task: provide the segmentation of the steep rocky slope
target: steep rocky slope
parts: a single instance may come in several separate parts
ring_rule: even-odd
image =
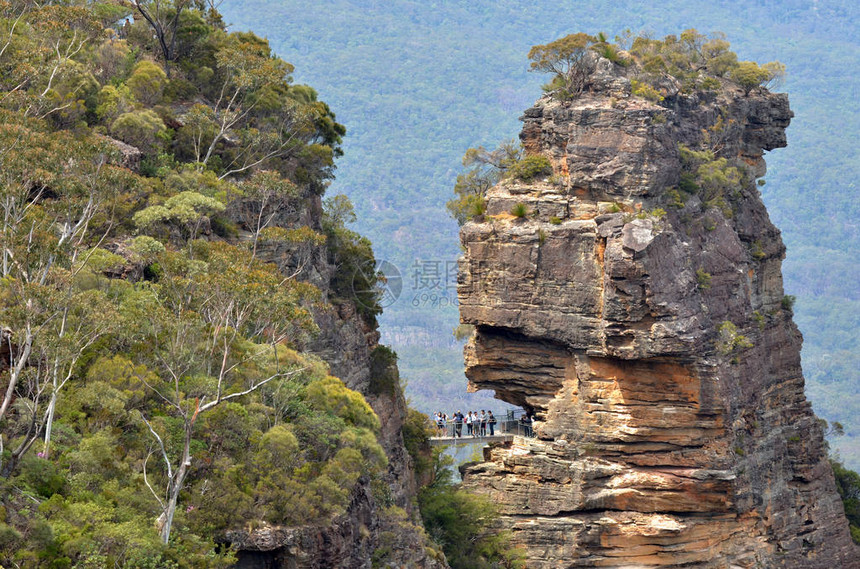
[[[669,82],[660,103],[631,95],[630,70],[600,59],[583,95],[569,102],[543,96],[523,117],[522,141],[529,154],[547,156],[553,165],[553,176],[527,183],[507,179],[487,193],[486,214],[463,226],[459,291],[462,321],[477,328],[466,350],[467,375],[474,388],[495,390],[496,396],[534,412],[536,437],[485,450],[485,461],[467,469],[464,484],[501,504],[502,526],[513,530],[514,541],[528,549],[528,567],[782,567],[789,568],[860,567],[829,466],[821,428],[806,399],[800,361],[801,336],[791,319],[790,300],[784,298],[781,269],[785,248],[758,195],[754,180],[765,174],[764,152],[786,145],[785,130],[792,116],[786,96],[755,89],[748,96],[724,79],[716,91],[685,93]],[[520,219],[510,213],[515,204],[525,204],[528,214]]]
[[[358,310],[355,299],[344,298],[332,289],[337,272],[348,270],[335,265],[325,245],[305,241],[300,243],[282,242],[262,245],[260,252],[262,258],[276,263],[286,273],[313,284],[320,289],[326,302],[320,304],[314,315],[321,333],[305,349],[321,357],[330,367],[331,373],[352,389],[363,394],[380,419],[381,427],[378,438],[388,457],[388,469],[380,484],[373,489],[370,479],[362,478],[353,492],[348,510],[329,526],[278,527],[267,526],[251,531],[233,531],[226,536],[239,550],[239,569],[309,569],[390,567],[445,568],[444,556],[430,547],[414,504],[418,489],[411,458],[405,449],[402,430],[408,407],[399,381],[397,365],[378,344],[379,336],[375,321]],[[280,204],[273,225],[288,230],[307,228],[323,233],[321,200],[319,195],[308,193],[291,201]],[[231,215],[238,224],[243,217],[237,209]],[[234,208],[259,206],[246,203],[234,204]],[[338,275],[348,283],[352,275]]]

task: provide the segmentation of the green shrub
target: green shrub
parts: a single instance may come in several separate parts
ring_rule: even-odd
[[[158,262],[152,263],[144,267],[143,277],[145,281],[156,282],[160,280],[164,273],[164,269]]]
[[[135,100],[133,95],[128,87],[124,83],[118,86],[110,85],[106,85],[99,91],[97,99],[97,105],[95,110],[97,118],[105,124],[109,124],[122,114],[130,112],[134,109]]]
[[[679,189],[684,192],[688,194],[694,194],[698,192],[699,188],[698,184],[696,182],[696,177],[694,173],[688,172],[682,172],[680,178],[679,185]]]
[[[167,81],[166,73],[156,64],[147,60],[143,60],[136,65],[126,83],[136,100],[147,106],[152,106],[158,104],[162,97]]]
[[[112,38],[105,41],[95,49],[93,55],[94,61],[97,71],[97,76],[103,84],[109,81],[115,82],[119,82],[125,79],[131,68],[133,61],[134,55],[128,44],[125,40],[119,40]]]
[[[528,209],[526,205],[520,202],[513,206],[510,212],[514,217],[519,218],[525,218],[528,214]]]
[[[762,259],[766,256],[763,250],[762,244],[760,240],[756,240],[752,245],[750,251],[752,257],[758,260]]]
[[[707,91],[715,91],[719,89],[721,85],[719,81],[712,77],[700,77],[697,81],[697,85],[700,90]]]
[[[667,213],[665,209],[661,208],[655,208],[651,210],[643,210],[635,216],[639,219],[653,218],[662,219]]]
[[[831,458],[830,462],[833,472],[838,492],[842,500],[846,517],[849,522],[852,540],[856,543],[860,544],[860,474],[847,468],[837,459]]]
[[[46,101],[57,109],[48,115],[48,119],[56,125],[62,128],[83,124],[82,121],[93,123],[100,85],[91,72],[85,66],[67,58],[60,71],[55,77],[51,87],[44,95]]]
[[[486,211],[486,200],[482,195],[472,194],[468,194],[458,198],[452,199],[446,203],[446,208],[449,212],[461,225],[465,222],[484,215]]]
[[[192,100],[198,92],[194,84],[184,78],[178,77],[174,77],[166,85],[163,92],[163,98],[166,102],[173,101],[183,101]]]
[[[162,205],[151,206],[137,212],[133,217],[134,224],[141,230],[152,230],[161,226],[170,226],[178,228],[185,239],[194,239],[205,216],[224,212],[226,208],[222,203],[215,199],[192,191],[184,191],[170,198]]]
[[[739,333],[737,328],[731,321],[723,321],[718,328],[719,336],[717,344],[717,351],[723,355],[736,355],[739,351],[753,347],[752,342],[745,336]],[[737,363],[736,356],[732,363]]]
[[[339,417],[344,420],[347,424],[377,431],[380,425],[378,418],[361,394],[346,387],[340,379],[329,376],[308,384],[305,393],[306,400],[311,407],[325,413]]]
[[[552,167],[551,163],[547,157],[541,154],[531,154],[515,162],[507,169],[507,175],[512,178],[528,182],[538,177],[552,174]]]
[[[666,192],[666,196],[669,198],[669,202],[668,206],[673,208],[680,209],[685,206],[685,202],[684,198],[678,188],[669,188]]]
[[[13,550],[22,539],[22,534],[13,527],[1,522],[0,523],[0,553],[1,555],[3,550]]]
[[[631,93],[635,96],[641,97],[653,102],[660,102],[665,98],[654,88],[646,83],[633,79],[631,82]]]
[[[376,326],[376,315],[381,313],[379,279],[371,243],[368,239],[349,229],[344,225],[355,220],[354,208],[348,198],[342,194],[324,200],[323,230],[327,238],[327,247],[330,261],[337,269],[332,275],[331,284],[335,298],[354,302],[359,314],[372,326]]]
[[[131,255],[132,262],[152,262],[157,256],[165,251],[164,245],[159,241],[149,236],[141,235],[129,240],[126,245],[126,249]]]
[[[793,311],[793,307],[796,301],[796,296],[792,295],[786,295],[781,299],[781,304],[782,308],[788,311]]]
[[[173,154],[164,151],[160,151],[153,155],[145,156],[141,159],[140,172],[141,175],[152,178],[164,178],[170,171],[178,166],[177,162]],[[160,133],[165,135],[171,131],[167,130]],[[163,136],[159,135],[160,139],[164,140]]]
[[[32,455],[25,455],[21,462],[20,473],[17,479],[18,483],[22,483],[27,487],[42,497],[48,498],[63,491],[66,485],[66,473],[59,468],[54,462]]]
[[[418,498],[421,515],[427,532],[443,549],[452,569],[490,569],[494,567],[522,568],[523,551],[511,547],[509,532],[499,532],[492,529],[498,514],[495,506],[488,498],[469,493],[452,482],[451,459],[436,451],[434,459],[434,482],[421,489]]]
[[[742,173],[737,167],[729,165],[728,161],[724,158],[719,158],[706,162],[698,167],[696,174],[698,184],[704,191],[706,200],[710,200],[716,197],[724,196],[741,185],[742,179]]]
[[[429,474],[433,467],[433,459],[432,450],[429,443],[429,438],[435,433],[428,417],[415,409],[409,408],[402,429],[404,445],[413,462],[414,471],[419,478]]]
[[[782,79],[785,74],[785,66],[778,62],[770,62],[760,67],[756,62],[748,61],[740,61],[737,65],[729,74],[731,78],[742,88],[747,95],[754,89],[758,87],[772,85]]]
[[[712,275],[701,268],[696,270],[696,277],[699,290],[706,290],[711,288],[711,283]]]
[[[553,216],[549,218],[549,223],[553,225],[559,225],[564,221],[560,218],[555,216]]]
[[[628,60],[622,57],[617,46],[603,41],[593,46],[594,51],[604,58],[618,65],[625,66],[629,64]],[[600,39],[601,35],[597,37]]]
[[[160,117],[154,112],[150,110],[142,110],[121,114],[112,124],[110,130],[112,135],[129,144],[138,148],[145,154],[154,154],[161,145],[160,135],[166,132],[166,126]]]
[[[213,216],[210,221],[210,225],[213,233],[218,236],[227,239],[237,239],[239,234],[239,229],[236,223],[233,222],[225,216]]]
[[[110,252],[102,248],[97,247],[90,250],[81,261],[86,263],[87,268],[97,273],[120,273],[125,263],[125,258]]]

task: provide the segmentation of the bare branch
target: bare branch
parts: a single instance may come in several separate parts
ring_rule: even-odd
[[[215,407],[221,403],[228,400],[246,395],[251,393],[273,380],[280,377],[288,377],[299,373],[308,368],[302,368],[289,372],[280,372],[256,383],[249,388],[241,392],[234,393],[209,402],[199,408],[199,412],[204,412]]]
[[[170,482],[173,478],[173,472],[170,459],[166,451],[166,449],[162,439],[153,428],[142,412],[138,412],[141,418],[147,426],[150,432],[154,437],[158,443],[164,461],[167,467],[168,473],[168,479]]]
[[[143,464],[143,475],[144,481],[149,490],[159,503],[163,511],[166,507],[163,501],[154,490],[150,484],[148,480],[147,471],[146,467],[149,457],[154,453],[150,450]]]

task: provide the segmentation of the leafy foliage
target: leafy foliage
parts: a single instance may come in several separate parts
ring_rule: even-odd
[[[142,104],[150,107],[160,102],[167,82],[167,76],[162,68],[150,61],[141,60],[134,68],[130,76],[125,83],[134,98]]]
[[[382,310],[379,304],[379,275],[376,268],[376,263],[370,241],[346,227],[347,223],[355,220],[354,208],[348,198],[342,194],[325,200],[323,229],[328,239],[329,258],[338,269],[332,282],[333,293],[341,300],[354,300],[359,313],[371,324],[375,326],[377,316]]]
[[[319,332],[312,313],[327,302],[318,288],[297,278],[299,273],[260,258],[257,242],[319,248],[352,249],[359,259],[373,259],[369,243],[335,222],[328,233],[293,221],[299,208],[313,209],[328,182],[345,130],[311,87],[291,85],[292,66],[272,54],[267,42],[250,33],[228,33],[216,11],[181,1],[134,4],[140,17],[116,31],[106,29],[129,14],[129,7],[77,3],[0,5],[0,246],[0,565],[19,567],[229,568],[235,560],[232,551],[213,542],[223,530],[267,522],[291,524],[326,523],[345,510],[359,477],[380,478],[387,460],[376,438],[380,422],[363,397],[333,377],[318,359],[301,351]],[[138,170],[129,147],[107,137],[107,133],[141,150],[145,159]],[[251,242],[238,239],[240,228],[255,236]]]
[[[500,181],[510,167],[522,158],[522,148],[512,140],[502,144],[494,150],[488,152],[484,147],[472,148],[468,149],[462,159],[462,164],[466,171],[458,175],[454,190],[456,197],[447,202],[446,208],[451,216],[461,225],[470,219],[485,214],[485,196],[487,191]]]
[[[524,157],[512,163],[509,168],[508,175],[513,178],[527,182],[541,176],[552,174],[552,167],[548,158],[541,154],[532,154]]]
[[[736,81],[747,95],[754,89],[761,86],[769,87],[773,86],[783,79],[785,72],[785,66],[778,62],[773,62],[760,66],[756,62],[748,61],[741,61],[730,73],[731,78]]]
[[[837,489],[843,502],[846,517],[848,518],[851,535],[854,542],[860,544],[860,474],[847,468],[837,459],[831,458],[830,462],[836,481]]]
[[[738,353],[746,349],[753,347],[753,343],[744,335],[739,332],[737,326],[729,321],[723,321],[718,328],[718,335],[717,348],[720,353],[727,356],[731,355],[736,359]]]
[[[582,32],[565,36],[546,45],[537,45],[532,47],[528,54],[528,58],[531,62],[529,70],[554,73],[553,79],[544,89],[556,91],[561,98],[572,98],[580,95],[586,85],[587,79],[595,66],[595,59],[590,48],[595,45],[595,38]]]
[[[433,469],[433,454],[428,440],[436,431],[428,416],[410,407],[402,428],[404,446],[412,459],[414,472],[419,479],[431,474]]]
[[[517,218],[524,218],[529,214],[528,209],[526,205],[518,201],[512,208],[510,214]]]
[[[494,505],[487,498],[469,493],[452,482],[451,458],[437,452],[434,459],[434,481],[419,491],[419,504],[425,527],[433,539],[442,546],[447,558],[453,569],[475,569],[496,567],[513,568],[522,567],[523,552],[510,546],[508,533],[493,529],[493,521],[497,515]]]

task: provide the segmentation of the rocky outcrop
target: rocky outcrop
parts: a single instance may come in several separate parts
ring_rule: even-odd
[[[338,269],[330,262],[325,244],[306,240],[261,243],[258,252],[261,258],[274,262],[286,273],[319,287],[325,302],[315,308],[314,317],[320,333],[302,348],[319,356],[329,365],[331,374],[341,379],[350,388],[363,394],[379,418],[381,425],[378,439],[388,458],[388,470],[376,486],[368,477],[362,477],[355,488],[347,511],[327,526],[282,527],[265,525],[253,530],[236,530],[228,533],[226,540],[239,551],[237,569],[353,569],[388,568],[447,569],[444,555],[432,547],[423,529],[415,503],[417,487],[411,459],[405,448],[401,430],[408,411],[395,360],[378,361],[373,355],[378,348],[379,335],[375,323],[362,316],[351,298],[338,298],[331,285]],[[322,207],[319,195],[307,194],[277,205],[272,224],[288,230],[303,228],[322,233]],[[242,208],[258,209],[260,204],[235,202],[228,213],[238,224],[249,216]],[[385,389],[377,388],[379,376],[384,376]]]
[[[137,148],[121,141],[107,136],[101,135],[100,138],[116,149],[118,155],[115,160],[116,165],[129,169],[135,172],[139,171],[143,153]]]
[[[523,116],[522,141],[528,153],[545,155],[553,164],[553,176],[527,183],[507,179],[487,193],[486,215],[463,226],[459,290],[461,321],[477,328],[466,350],[467,375],[473,388],[495,390],[497,397],[534,412],[536,437],[486,449],[483,462],[466,468],[464,485],[500,504],[501,526],[512,531],[514,543],[526,548],[528,568],[592,567],[803,568],[860,568],[827,459],[822,430],[805,398],[800,359],[801,338],[784,295],[780,270],[785,248],[761,201],[754,180],[766,173],[763,152],[786,145],[785,130],[792,116],[786,96],[755,90],[748,96],[725,81],[715,92],[669,92],[660,104],[632,96],[628,70],[601,59],[583,96],[568,102],[545,96]],[[510,214],[514,204],[524,204],[529,214],[521,219]]]

